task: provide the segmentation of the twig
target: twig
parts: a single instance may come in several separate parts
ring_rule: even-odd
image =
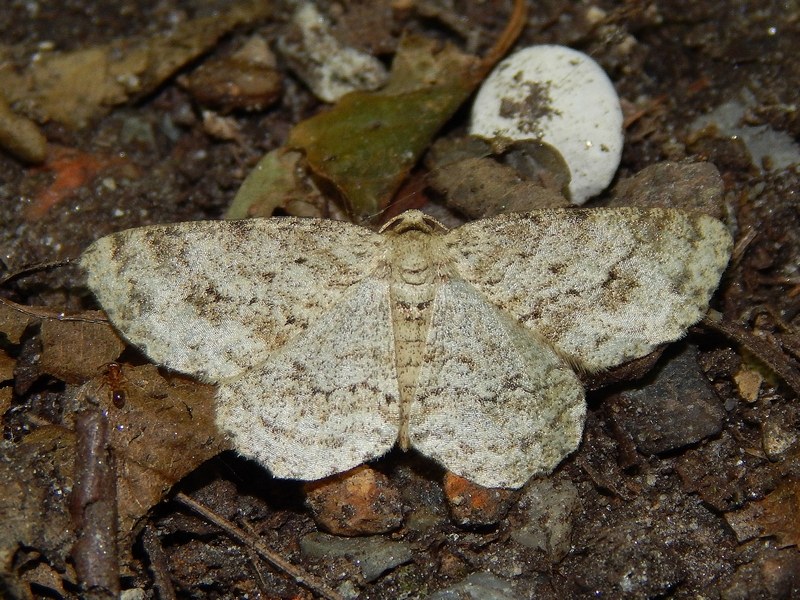
[[[144,549],[150,560],[151,568],[154,580],[154,584],[158,592],[160,600],[176,600],[175,592],[168,574],[167,559],[157,535],[150,525],[144,528],[143,537],[143,543]]]
[[[248,557],[256,574],[259,588],[264,597],[269,597],[268,587],[263,575],[258,556],[252,547],[248,546],[247,551]],[[245,521],[242,524],[244,528],[250,536],[257,538],[258,534],[257,533],[250,524]]]
[[[11,309],[34,318],[60,321],[71,322],[108,323],[108,318],[103,311],[92,311],[88,310],[75,312],[70,314],[60,311],[43,307],[34,307],[20,304],[0,296],[0,303],[5,305]]]
[[[202,516],[222,529],[231,536],[258,552],[264,559],[276,568],[284,572],[290,576],[298,583],[329,600],[344,600],[343,596],[328,586],[323,581],[297,566],[287,561],[267,547],[257,539],[211,510],[182,493],[178,493],[174,499]]]
[[[73,263],[75,259],[69,258],[61,260],[54,261],[28,266],[8,274],[0,278],[0,286],[2,286],[16,278],[41,271],[47,270],[58,267],[66,266]]]
[[[721,315],[715,311],[710,311],[702,320],[703,326],[716,331],[744,347],[766,365],[786,383],[796,393],[800,397],[800,374],[787,359],[785,355],[773,346],[765,342],[745,329],[729,321],[725,321]]]
[[[758,235],[760,233],[755,229],[751,229],[743,236],[736,241],[732,253],[731,264],[734,266],[739,264],[748,248]]]
[[[108,322],[107,316],[101,311],[81,311],[70,314],[57,310],[41,307],[33,307],[20,304],[0,296],[0,302],[13,310],[34,318],[63,321],[74,321],[98,323]],[[66,259],[28,266],[6,275],[0,278],[0,288],[16,278],[42,271],[73,264],[76,260],[69,258]]]
[[[523,0],[515,0],[513,10],[511,14],[504,30],[482,60],[480,64],[480,69],[484,75],[490,71],[494,66],[506,53],[514,43],[519,36],[527,21],[527,3]]]
[[[79,537],[71,550],[84,598],[98,599],[115,598],[120,594],[119,563],[117,548],[117,514],[116,473],[108,439],[108,421],[99,410],[87,410],[79,414],[76,423],[77,438],[75,467],[76,483],[70,496],[70,512]]]

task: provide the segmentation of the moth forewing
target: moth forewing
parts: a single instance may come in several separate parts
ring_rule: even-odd
[[[314,479],[342,471],[386,452],[396,442],[413,445],[461,475],[485,486],[519,487],[533,474],[549,472],[579,444],[585,416],[584,393],[570,364],[593,372],[644,355],[660,344],[676,339],[703,314],[728,260],[732,241],[725,227],[713,218],[666,209],[551,210],[504,215],[471,223],[450,231],[417,210],[393,218],[380,235],[352,224],[316,219],[256,219],[154,226],[120,232],[97,241],[81,257],[90,286],[117,329],[159,364],[218,383],[217,423],[231,435],[238,451],[257,460],[279,477]]]

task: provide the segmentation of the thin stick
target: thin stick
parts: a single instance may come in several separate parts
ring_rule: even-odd
[[[488,73],[494,66],[506,53],[515,42],[519,36],[527,21],[527,3],[523,0],[515,0],[512,12],[504,30],[482,60],[480,66],[483,74]]]
[[[745,329],[733,323],[723,320],[722,315],[712,310],[702,320],[703,325],[708,328],[717,331],[733,341],[743,346],[777,374],[796,394],[800,397],[800,375],[787,359],[783,353]]]
[[[109,445],[109,425],[106,416],[98,410],[86,410],[78,413],[76,421],[75,480],[69,500],[70,513],[78,536],[71,552],[77,575],[83,591],[95,598],[117,598],[120,593],[120,573],[117,540],[117,473]]]
[[[0,279],[0,287],[11,281],[19,277],[38,272],[68,265],[73,263],[74,259],[68,258],[66,259],[32,265],[22,268],[12,273],[6,275]]]
[[[175,592],[169,577],[169,570],[167,566],[167,558],[155,531],[149,525],[145,527],[143,534],[143,542],[144,548],[150,560],[154,581],[154,585],[158,593],[160,600],[176,600]]]
[[[268,587],[263,575],[259,558],[257,554],[252,547],[248,546],[247,551],[248,556],[258,579],[259,588],[263,596],[269,597]],[[257,538],[258,534],[257,533],[250,524],[245,521],[242,524],[244,528],[251,537]]]
[[[0,304],[4,304],[11,309],[34,318],[51,320],[102,323],[108,322],[107,316],[101,311],[79,311],[71,314],[48,308],[23,305],[0,296]],[[68,265],[75,263],[74,259],[67,259],[28,266],[6,275],[0,279],[0,287],[17,278],[41,271]]]
[[[199,514],[225,531],[229,535],[258,552],[267,562],[290,576],[298,583],[329,600],[344,600],[343,596],[328,586],[323,581],[297,566],[287,561],[267,547],[257,539],[203,505],[182,493],[178,493],[174,499]]]
[[[71,322],[108,323],[108,318],[103,311],[80,311],[69,313],[44,307],[29,306],[20,304],[0,296],[0,303],[11,309],[33,318],[51,320]]]

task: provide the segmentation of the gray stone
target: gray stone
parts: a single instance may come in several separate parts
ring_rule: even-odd
[[[569,480],[557,481],[550,479],[531,481],[520,500],[519,505],[526,521],[512,531],[511,538],[516,542],[524,546],[545,552],[554,563],[563,558],[570,549],[570,539],[573,527],[573,516],[580,506],[578,490]]]
[[[428,600],[517,600],[520,596],[514,589],[511,583],[490,573],[478,572],[470,575],[460,582],[445,589],[428,596]]]
[[[322,559],[336,557],[345,557],[355,561],[366,581],[373,581],[385,572],[411,560],[412,556],[411,546],[403,542],[385,540],[382,536],[354,538],[348,538],[330,535],[319,532],[307,534],[300,542],[302,552],[308,557]]]
[[[621,392],[613,406],[617,420],[629,433],[640,451],[647,454],[657,454],[677,449],[721,432],[725,412],[712,387],[700,369],[697,361],[698,349],[691,345],[686,345],[678,354],[669,357],[650,382],[638,388]]]

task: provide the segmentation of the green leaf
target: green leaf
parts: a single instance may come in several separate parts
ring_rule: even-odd
[[[346,95],[332,109],[300,123],[291,131],[287,146],[304,151],[308,165],[315,175],[328,181],[341,195],[353,220],[362,221],[374,216],[387,206],[396,190],[427,148],[436,133],[470,94],[481,78],[480,59],[461,53],[451,45],[441,47],[437,42],[416,36],[407,36],[403,41],[395,58],[389,84],[378,92],[356,92]]]

